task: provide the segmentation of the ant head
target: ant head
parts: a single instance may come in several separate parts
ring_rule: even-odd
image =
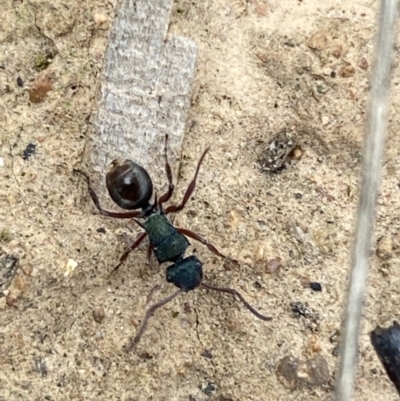
[[[178,260],[175,264],[168,267],[167,270],[167,281],[172,283],[183,291],[187,292],[188,291],[192,290],[200,285],[203,277],[202,264],[197,257],[193,255],[193,256]]]
[[[111,164],[108,172],[106,176],[106,185],[110,196],[117,205],[124,209],[130,210],[139,209],[149,209],[149,201],[153,192],[153,185],[150,176],[144,168],[130,160],[115,159]]]

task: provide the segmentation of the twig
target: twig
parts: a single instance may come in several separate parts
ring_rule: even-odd
[[[366,126],[362,178],[352,262],[352,268],[348,292],[348,296],[346,308],[346,319],[342,333],[341,354],[337,380],[336,401],[349,401],[353,392],[358,346],[358,340],[363,300],[365,289],[365,284],[368,271],[368,262],[374,224],[374,213],[381,170],[381,160],[386,133],[386,115],[388,100],[392,53],[395,34],[395,26],[397,19],[397,0],[382,0],[381,4],[377,40],[376,44],[374,65],[372,70],[368,120]]]

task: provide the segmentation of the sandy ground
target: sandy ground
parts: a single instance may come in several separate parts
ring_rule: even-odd
[[[237,302],[222,294],[201,290],[182,295],[156,314],[136,351],[126,355],[122,350],[144,315],[147,294],[158,283],[162,288],[152,297],[159,300],[174,291],[158,264],[145,265],[146,245],[140,247],[114,277],[108,275],[126,246],[131,243],[138,229],[132,224],[99,216],[72,168],[79,166],[87,138],[88,118],[94,108],[109,28],[115,11],[115,1],[1,1],[0,6],[0,156],[4,162],[0,168],[0,285],[4,295],[0,300],[0,400],[90,400],[161,401],[328,400],[333,389],[337,347],[357,198],[362,136],[372,52],[376,1],[357,0],[340,5],[334,0],[275,1],[177,1],[172,14],[171,33],[185,35],[198,43],[199,56],[175,201],[181,198],[203,149],[211,142],[212,147],[201,170],[198,186],[189,206],[174,219],[176,224],[198,232],[240,263],[229,265],[196,243],[196,254],[203,260],[207,282],[236,288],[261,312],[274,318],[270,323],[258,320]],[[377,325],[388,325],[399,316],[399,180],[399,115],[391,108],[389,134],[377,220],[377,238],[365,307],[355,400],[398,400],[369,342],[369,332]],[[297,159],[279,174],[261,171],[258,162],[268,144],[283,128],[295,133]],[[281,377],[284,371],[281,361],[288,355],[303,361],[321,357],[329,370],[318,383],[290,382]],[[392,105],[400,102],[397,46],[393,74]],[[21,156],[29,143],[36,143],[36,153],[26,161]],[[300,302],[307,308],[300,318],[292,310],[292,302]],[[311,291],[309,282],[320,282],[322,292]]]

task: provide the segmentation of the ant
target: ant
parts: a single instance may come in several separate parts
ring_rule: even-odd
[[[86,180],[90,195],[96,207],[102,215],[115,218],[128,218],[132,219],[145,230],[123,254],[120,258],[119,264],[113,269],[112,273],[119,269],[131,252],[137,248],[148,235],[149,243],[147,254],[147,262],[153,252],[159,263],[172,262],[173,264],[167,267],[166,274],[167,282],[173,283],[179,290],[150,307],[147,311],[136,335],[124,349],[127,352],[131,351],[139,342],[147,326],[149,320],[156,310],[171,301],[182,292],[187,292],[200,286],[207,289],[227,293],[237,297],[249,311],[262,320],[267,321],[272,319],[261,314],[248,303],[239,292],[232,288],[218,287],[202,282],[203,274],[202,263],[195,255],[184,257],[185,252],[190,244],[186,237],[191,238],[200,242],[216,255],[226,259],[226,256],[219,252],[216,247],[194,232],[190,230],[173,226],[166,216],[171,213],[177,213],[183,209],[193,193],[200,167],[210,148],[205,150],[199,160],[194,177],[190,183],[180,204],[164,208],[163,204],[170,200],[173,194],[175,187],[173,183],[172,171],[168,159],[167,150],[168,136],[166,134],[164,152],[166,173],[168,181],[168,191],[158,199],[156,195],[153,203],[149,203],[153,193],[153,186],[151,178],[145,169],[132,161],[117,159],[112,162],[106,177],[106,186],[110,196],[115,203],[123,209],[133,211],[127,212],[118,212],[108,211],[102,208],[98,197],[91,184],[90,177],[84,172],[80,170],[74,170],[83,175]]]

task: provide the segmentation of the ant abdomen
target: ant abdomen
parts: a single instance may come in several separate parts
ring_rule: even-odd
[[[130,160],[126,160],[116,159],[110,164],[110,168],[106,176],[106,185],[111,198],[119,206],[124,209],[130,210],[139,209],[145,209],[148,205],[153,192],[153,185],[150,176],[144,168]]]

